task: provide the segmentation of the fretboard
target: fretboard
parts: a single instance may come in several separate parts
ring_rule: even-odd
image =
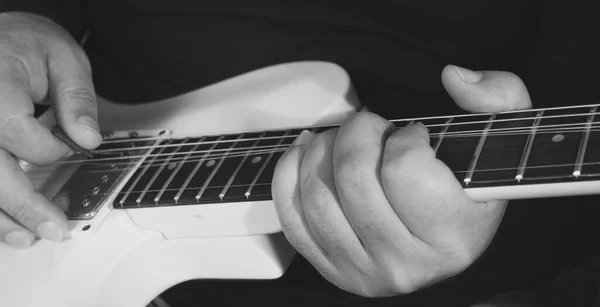
[[[392,122],[399,128],[416,121],[423,123],[429,129],[431,145],[438,158],[448,165],[465,189],[507,187],[597,181],[600,177],[600,117],[595,114],[600,108],[592,105],[573,107],[519,111],[494,114],[483,114],[397,120]],[[114,208],[130,208],[271,200],[271,182],[277,161],[303,129],[318,133],[336,126],[321,126],[296,129],[207,136],[181,139],[164,139],[153,147],[119,193],[114,203]],[[102,146],[95,152],[100,154],[122,150],[112,144],[111,148]],[[89,163],[103,163],[92,159]]]

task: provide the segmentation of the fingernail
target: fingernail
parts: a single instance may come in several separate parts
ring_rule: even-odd
[[[77,119],[77,123],[83,127],[97,134],[100,134],[98,125],[97,121],[88,116],[82,116]]]
[[[47,221],[39,225],[37,229],[39,236],[44,239],[57,242],[61,241],[64,233],[61,227],[56,223],[51,221]]]
[[[28,234],[24,231],[20,230],[14,230],[7,234],[6,234],[4,238],[6,243],[10,246],[14,248],[19,248],[23,249],[29,247],[31,244],[31,240],[32,240]]]
[[[476,83],[480,81],[482,77],[482,73],[481,72],[477,72],[464,68],[456,66],[453,66],[456,71],[460,77],[465,83],[469,84]]]
[[[305,145],[306,144],[310,142],[314,136],[315,135],[311,132],[307,130],[303,130],[296,139],[293,143],[292,145],[297,146]]]

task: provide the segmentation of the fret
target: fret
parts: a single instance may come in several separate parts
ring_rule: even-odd
[[[254,142],[250,150],[245,153],[242,159],[238,164],[236,168],[225,185],[222,190],[219,194],[219,197],[222,201],[229,189],[233,181],[236,177],[242,166],[246,161],[250,153],[255,149],[257,145],[260,141],[260,137],[261,138],[265,137],[266,131],[259,136],[259,139]]]
[[[255,185],[274,155],[276,151],[271,151],[263,162],[261,166],[244,194],[247,200],[250,196]],[[284,134],[279,140],[276,144],[276,147],[279,147],[287,137],[290,134],[291,130],[287,130]]]
[[[524,174],[527,163],[536,133],[538,127],[541,120],[541,116],[543,116],[543,109],[537,113],[526,143],[520,163],[515,178],[519,183],[523,178]]]
[[[590,113],[588,116],[586,123],[584,134],[581,140],[574,169],[573,172],[573,176],[577,177],[581,175],[582,166],[584,159],[587,146],[589,139],[592,126],[594,122],[595,114],[597,107],[595,106],[590,109]]]
[[[525,179],[529,182],[535,181],[544,178],[564,178],[573,177],[573,172],[579,149],[584,133],[589,112],[589,108],[569,108],[571,109],[545,110],[533,141],[526,167],[527,174]]]
[[[262,200],[266,200],[271,199],[271,185],[274,174],[275,169],[279,160],[283,155],[286,151],[275,151],[269,161],[264,163],[264,168],[260,175],[253,185],[251,193],[249,196],[249,200],[255,201]],[[285,137],[280,144],[285,148],[289,148],[296,139],[292,137]],[[295,129],[291,131],[290,130],[289,135],[299,135],[302,131],[307,129]],[[311,132],[315,132],[316,128],[315,130],[311,130]]]
[[[579,180],[583,180],[591,176],[600,174],[600,116],[595,116],[590,130],[589,137],[586,148],[586,152],[583,160],[581,174],[577,179]],[[596,111],[600,110],[600,106]]]
[[[435,153],[437,153],[445,135],[449,127],[453,120],[453,117],[450,117],[445,123],[445,125],[444,125],[439,133],[438,137],[434,146],[433,147]]]
[[[170,162],[173,156],[181,149],[182,145],[178,145],[172,149],[170,154],[163,160],[159,160],[157,165],[154,164],[155,160],[150,166],[153,167],[157,167],[157,168],[152,176],[148,181],[136,200],[136,203],[141,203],[153,184],[157,181],[156,180]],[[174,143],[170,143],[170,145]]]
[[[154,202],[158,204],[162,196],[167,188],[183,166],[194,151],[198,148],[199,144],[195,144],[181,160],[165,181],[157,194],[154,198]],[[182,144],[189,142],[190,138],[185,138]],[[200,143],[207,137],[202,137],[198,142]],[[185,146],[181,145],[179,148],[180,149]]]
[[[142,179],[144,175],[150,167],[150,166],[165,149],[166,147],[162,146],[156,154],[151,152],[151,159],[148,161],[143,161],[144,165],[136,178],[129,187],[128,189],[122,197],[119,202],[120,205],[123,206],[130,194],[134,193],[134,189]],[[160,144],[156,146],[168,145],[172,140],[168,140]],[[139,202],[135,202],[139,205]]]
[[[522,156],[528,137],[528,133],[533,125],[536,111],[523,111],[525,112],[507,113],[502,113],[496,114],[495,119],[488,131],[484,144],[482,148],[468,187],[477,187],[486,186],[491,183],[516,184],[515,177],[515,172],[521,160]]]
[[[195,197],[196,201],[199,201],[217,172],[223,164],[225,160],[229,155],[230,153],[238,143],[240,139],[244,136],[244,134],[240,134],[237,138],[235,142],[232,142],[232,145],[224,152],[222,157],[219,160],[219,161],[213,170],[205,181],[202,187],[198,192]]]
[[[464,183],[465,173],[468,169],[471,163],[473,153],[476,149],[479,143],[481,132],[489,122],[489,114],[487,115],[478,115],[459,117],[455,117],[449,125],[444,135],[443,141],[439,145],[436,156],[452,170],[457,180]]]
[[[221,135],[220,137],[215,140],[213,144],[201,157],[187,177],[175,196],[174,195],[173,200],[177,203],[178,203],[181,196],[186,189],[200,167],[202,166],[206,159],[209,154],[219,145],[220,141],[224,139],[225,135]]]
[[[524,185],[541,183],[595,180],[600,177],[600,144],[599,117],[594,115],[598,108],[594,106],[567,108],[555,108],[491,114],[428,118],[394,121],[397,128],[416,122],[424,123],[430,134],[430,143],[437,157],[447,165],[465,188]],[[300,129],[207,136],[195,139],[202,144],[197,144],[189,138],[167,141],[150,149],[150,153],[119,192],[115,207],[137,208],[170,205],[188,205],[271,200],[271,185],[277,161],[294,140],[294,135],[304,129]],[[336,126],[324,126],[313,129],[322,132]]]
[[[496,115],[492,114],[489,119],[489,121],[482,132],[478,143],[470,164],[463,182],[467,185],[471,182],[477,162],[479,158],[489,131],[492,125]]]

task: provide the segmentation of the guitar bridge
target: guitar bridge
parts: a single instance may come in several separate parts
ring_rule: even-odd
[[[77,154],[59,161],[46,170],[49,174],[44,178],[35,178],[35,174],[39,173],[41,168],[34,167],[21,162],[22,167],[28,175],[34,175],[32,180],[39,191],[63,210],[68,219],[71,236],[78,236],[75,234],[83,232],[92,233],[112,209],[111,203],[114,199],[116,193],[155,145],[165,138],[169,138],[169,133],[165,130],[149,130],[147,131],[123,131],[104,133],[103,143],[97,148],[91,151],[93,157],[89,157],[83,154]]]

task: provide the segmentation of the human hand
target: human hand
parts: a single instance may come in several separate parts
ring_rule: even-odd
[[[305,131],[298,138],[293,146],[279,160],[273,179],[272,190],[275,206],[283,231],[290,242],[327,280],[344,290],[366,297],[388,296],[408,293],[461,272],[474,262],[486,248],[496,231],[506,207],[506,201],[475,202],[469,199],[451,171],[436,156],[429,143],[428,131],[419,123],[395,130],[391,123],[372,113],[360,112],[347,119],[340,127],[314,135]],[[450,95],[461,108],[473,112],[491,112],[529,108],[531,104],[528,92],[520,79],[512,73],[495,71],[473,72],[448,65],[442,72],[443,84]]]
[[[13,12],[0,14],[0,239],[12,247],[23,248],[29,247],[35,236],[54,241],[61,241],[68,225],[63,211],[36,191],[16,161],[15,157],[33,164],[47,164],[55,161],[68,154],[70,149],[34,118],[34,104],[48,98],[55,112],[57,122],[74,141],[84,148],[91,149],[99,145],[102,139],[98,131],[96,102],[92,81],[90,64],[84,52],[67,32],[59,26],[46,18],[31,14]]]

